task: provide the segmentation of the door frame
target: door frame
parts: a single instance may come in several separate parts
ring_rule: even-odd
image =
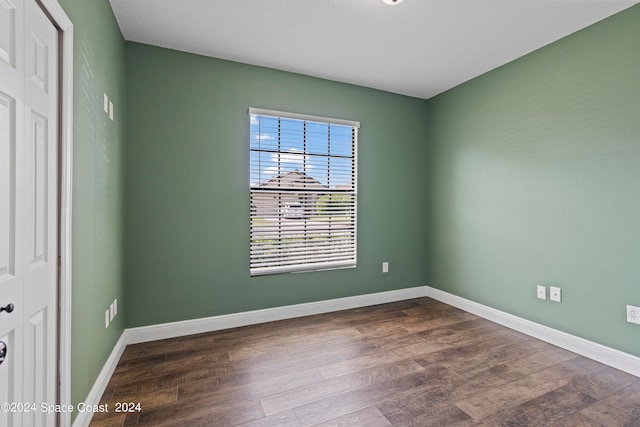
[[[60,269],[58,283],[58,358],[57,391],[59,403],[63,405],[71,405],[71,349],[72,291],[72,211],[73,153],[73,24],[57,0],[36,0],[59,31],[59,53],[58,57],[59,75],[59,119],[58,142],[59,154],[58,159],[59,183],[58,181],[59,244]],[[58,425],[66,427],[71,425],[71,413],[61,412]]]

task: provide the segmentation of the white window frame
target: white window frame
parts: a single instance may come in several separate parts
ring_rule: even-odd
[[[311,271],[355,267],[357,263],[357,155],[359,122],[355,121],[256,108],[249,108],[250,148],[249,174],[250,188],[250,276],[292,272]],[[305,131],[298,136],[305,149],[295,152],[306,160],[303,172],[293,171],[302,177],[302,184],[286,184],[282,174],[284,158],[292,153],[283,148],[285,137],[278,132],[276,139],[267,150],[262,144],[260,130],[253,134],[251,122],[263,118],[277,121],[279,129],[281,121],[301,121]],[[307,126],[327,124],[327,155],[307,150]],[[307,175],[306,159],[318,159],[323,157],[327,158],[326,185]],[[331,155],[331,126],[338,126],[341,131],[346,127],[350,128],[351,145],[344,145],[345,136],[335,138],[334,150],[350,148],[350,155]],[[264,156],[270,156],[278,167],[276,184],[267,184],[262,173],[263,166],[258,159]],[[344,179],[346,162],[350,162],[349,184],[337,186],[331,184],[333,179]],[[284,204],[283,199],[294,193],[303,197],[303,205]],[[264,200],[271,194],[278,200],[267,216],[262,211],[266,209]],[[326,221],[314,216],[320,215],[319,200],[324,196]],[[331,172],[331,161],[343,161],[336,172]],[[338,202],[331,201],[337,195]],[[256,173],[262,178],[256,180]]]

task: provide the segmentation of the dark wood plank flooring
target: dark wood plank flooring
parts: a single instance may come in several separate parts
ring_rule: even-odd
[[[109,412],[95,414],[90,426],[253,426],[497,426],[640,426],[640,378],[617,370],[527,336],[428,298],[411,300],[140,344],[127,347],[100,402],[109,405]],[[141,412],[114,413],[117,402],[140,402]]]

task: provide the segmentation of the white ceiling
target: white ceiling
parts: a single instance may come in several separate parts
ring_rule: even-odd
[[[640,2],[635,0],[406,0],[399,5],[387,6],[380,0],[109,0],[125,39],[132,41],[272,68],[424,98],[431,97]]]

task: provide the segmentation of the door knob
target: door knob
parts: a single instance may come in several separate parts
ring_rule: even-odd
[[[4,361],[6,357],[7,353],[7,346],[5,342],[1,341],[0,342],[0,363],[1,365]]]
[[[4,307],[0,307],[0,314],[2,311],[6,311],[7,313],[11,313],[14,309],[14,305],[11,303]]]

